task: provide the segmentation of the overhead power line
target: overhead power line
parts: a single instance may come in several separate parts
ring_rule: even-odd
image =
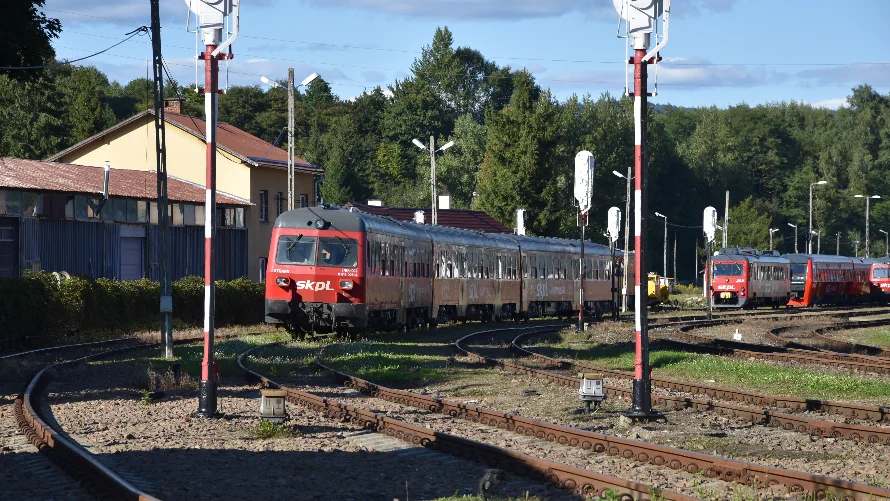
[[[128,37],[104,49],[89,55],[77,59],[35,66],[0,66],[0,70],[32,70],[43,69],[51,67],[68,65],[94,57],[104,53],[126,42],[136,36],[148,33],[148,26],[142,26],[126,34]]]

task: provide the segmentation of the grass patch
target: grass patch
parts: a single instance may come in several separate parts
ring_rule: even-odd
[[[660,349],[656,341],[650,345],[650,364],[656,376],[671,379],[678,379],[740,388],[761,393],[816,399],[886,402],[890,397],[890,382],[884,379],[861,377],[854,374],[780,366],[765,362],[743,360],[735,358]],[[563,358],[589,361],[606,368],[628,371],[634,370],[634,343],[623,342],[608,344],[596,344],[588,339],[589,333],[566,333],[548,347],[554,356]]]
[[[883,348],[890,348],[890,330],[884,329],[879,329],[865,333],[862,339],[861,344],[871,345]]]
[[[291,428],[284,424],[277,424],[269,422],[270,421],[261,420],[255,427],[250,430],[253,436],[259,439],[265,440],[279,438],[291,438],[299,435]]]
[[[454,351],[452,345],[448,344],[401,341],[366,342],[337,346],[325,352],[325,360],[337,369],[380,384],[399,386],[410,386],[445,381],[457,378],[471,370],[475,370],[477,366],[455,362],[451,368],[446,367],[448,359],[453,356]]]

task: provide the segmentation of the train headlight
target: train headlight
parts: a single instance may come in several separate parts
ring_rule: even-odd
[[[354,284],[355,283],[351,280],[341,280],[339,284],[341,289],[346,290],[350,290],[353,288]]]
[[[323,229],[326,227],[327,223],[325,220],[321,219],[317,219],[315,222],[315,225],[317,229]]]
[[[276,280],[277,285],[282,286],[280,287],[285,287],[289,286],[291,280],[287,277],[278,277]]]

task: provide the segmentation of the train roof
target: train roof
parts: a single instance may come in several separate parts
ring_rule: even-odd
[[[577,240],[545,237],[536,237],[524,235],[503,235],[513,240],[524,250],[542,252],[580,253],[581,247],[581,241]],[[600,244],[596,244],[589,241],[585,241],[585,254],[604,254],[608,255],[610,251],[608,247]],[[621,252],[616,250],[616,256],[621,255]]]
[[[837,263],[849,263],[854,262],[854,258],[844,256],[813,254],[786,254],[782,256],[793,263],[806,263],[810,258],[814,262]],[[855,261],[859,261],[857,258]]]
[[[789,260],[783,257],[775,256],[762,256],[748,255],[726,254],[718,254],[712,257],[712,261],[745,261],[751,263],[763,263],[784,264],[788,264]]]
[[[332,205],[300,208],[284,212],[275,220],[274,227],[297,229],[314,227],[318,219],[326,221],[330,228],[345,232],[359,232],[370,231],[420,240],[430,240],[434,238],[438,241],[451,244],[512,249],[519,247],[523,250],[543,252],[580,253],[580,240],[528,236],[522,235],[485,233],[442,226],[424,225],[411,222],[401,222],[387,216],[380,216],[364,212],[354,208],[347,209]],[[610,254],[609,247],[585,240],[585,254]],[[623,253],[616,249],[616,257]]]

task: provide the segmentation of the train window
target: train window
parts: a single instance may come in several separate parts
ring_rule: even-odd
[[[325,266],[345,268],[355,268],[358,263],[358,245],[356,240],[352,239],[345,239],[337,237],[333,238],[319,238],[318,262],[320,266]]]
[[[286,265],[296,265],[311,266],[315,264],[316,252],[316,245],[317,241],[316,237],[305,237],[301,234],[296,236],[282,236],[279,238],[276,256],[276,263]]]
[[[742,265],[737,263],[714,263],[714,276],[742,276]]]

